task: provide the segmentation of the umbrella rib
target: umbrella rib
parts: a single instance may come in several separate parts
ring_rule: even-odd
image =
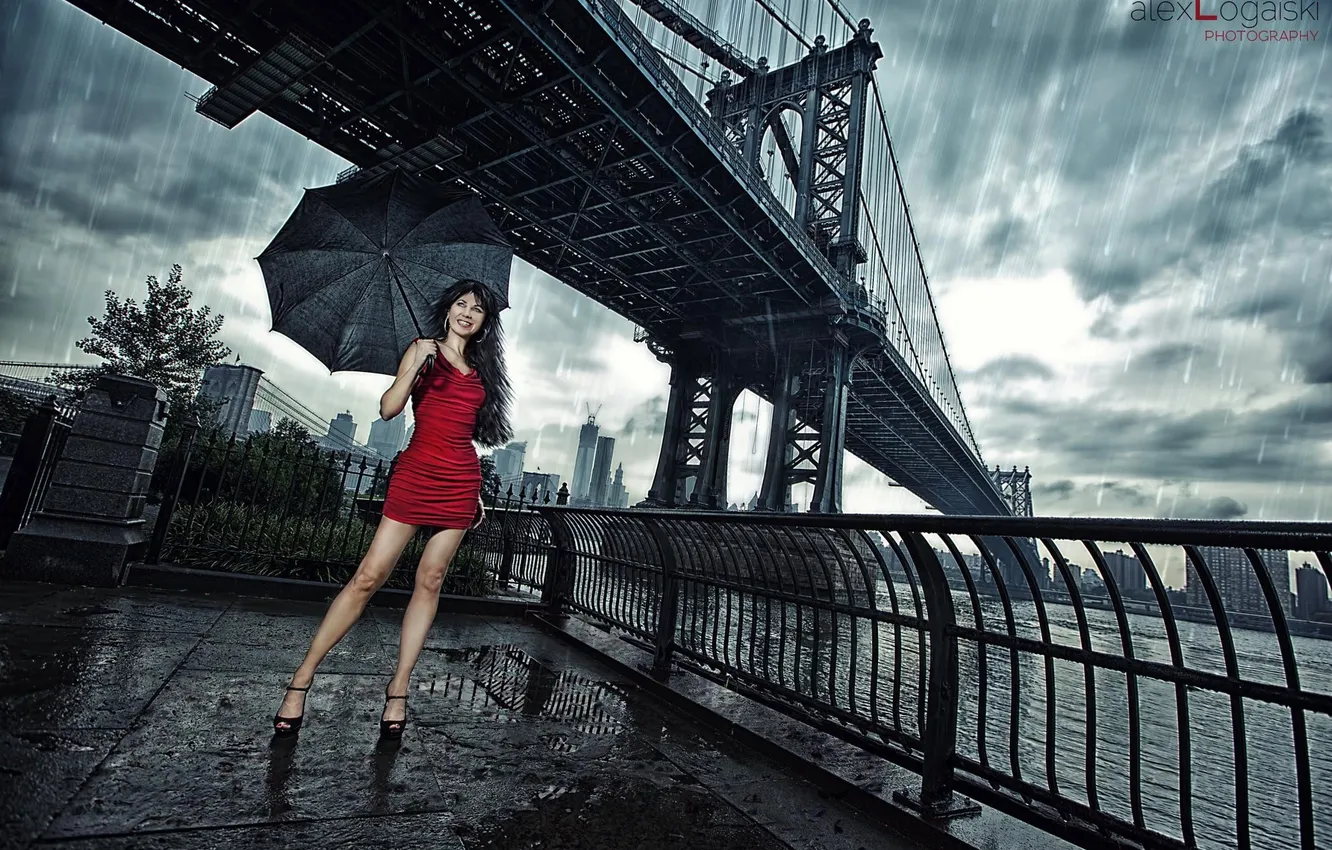
[[[416,259],[409,259],[402,257],[396,257],[394,260],[395,267],[401,271],[405,265],[414,265],[433,273],[441,276],[451,278],[455,281],[462,279],[456,274],[443,269],[435,268],[435,267]],[[427,298],[429,297],[429,292],[423,290],[412,281],[414,290],[419,294]]]
[[[355,309],[365,301],[365,297],[374,284],[376,275],[371,274],[361,292],[359,297],[355,299],[349,299],[349,307],[337,318],[341,328],[338,338],[339,351],[345,343],[345,336],[349,328],[347,319]],[[381,261],[388,263],[387,258],[381,257]]]
[[[350,276],[353,274],[362,270],[372,262],[372,260],[368,260],[361,265],[351,269],[340,275],[326,282],[305,297],[285,308],[282,313],[284,317],[341,280]],[[374,257],[379,258],[379,254],[375,254]],[[272,317],[276,321],[277,317]]]
[[[428,293],[422,291],[411,277],[407,275],[402,267],[400,262],[390,259],[390,268],[398,274],[400,284],[403,279],[410,285],[414,292],[423,298],[429,305]],[[415,322],[415,315],[411,308],[410,302],[406,305],[410,314],[412,314]]]

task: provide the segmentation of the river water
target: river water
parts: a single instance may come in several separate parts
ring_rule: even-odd
[[[922,635],[915,629],[784,605],[746,594],[733,595],[700,588],[682,595],[680,642],[707,655],[829,702],[888,728],[919,737],[922,719]],[[963,758],[982,761],[982,748],[991,767],[1049,788],[1046,674],[1042,657],[1019,652],[1016,706],[1010,651],[991,645],[987,656],[984,730],[981,726],[980,662],[974,643],[961,641],[958,752]],[[1088,723],[1088,689],[1082,664],[1056,659],[1053,674],[1054,783],[1062,796],[1088,804],[1087,740],[1090,733],[1095,743],[1097,803],[1102,811],[1131,822],[1129,686],[1125,674],[1101,669],[1094,671],[1094,725]],[[1291,710],[1246,697],[1241,726],[1247,751],[1250,846],[1264,850],[1301,847]],[[1234,734],[1229,696],[1199,689],[1186,690],[1192,783],[1192,817],[1197,845],[1206,848],[1238,848]],[[1180,796],[1181,755],[1177,696],[1174,684],[1139,676],[1137,680],[1141,755],[1141,802],[1145,827],[1182,840]],[[1317,847],[1332,845],[1332,717],[1306,712]],[[1240,673],[1244,679],[1281,686],[1286,684],[1277,637],[1270,633],[1235,628],[1233,635]],[[1179,622],[1184,666],[1198,671],[1226,675],[1217,629],[1211,624]],[[1302,688],[1332,694],[1332,641],[1292,637]],[[1128,619],[1134,657],[1170,665],[1170,650],[1160,618],[1132,613]],[[1124,652],[1113,611],[1086,610],[1093,650],[1123,656]],[[1046,605],[1052,642],[1073,647],[1081,645],[1073,607]],[[1034,603],[1014,603],[1015,628],[1019,636],[1042,639]],[[997,599],[981,601],[987,630],[1005,631],[1003,606]],[[967,595],[955,596],[959,625],[975,625]],[[910,587],[898,587],[898,601],[912,614]],[[878,607],[891,611],[891,599],[881,591]]]

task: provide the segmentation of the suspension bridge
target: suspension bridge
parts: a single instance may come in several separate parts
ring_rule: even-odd
[[[850,451],[945,514],[1007,514],[1015,511],[1002,482],[985,465],[957,388],[906,199],[874,70],[882,55],[869,21],[855,21],[833,0],[800,0],[681,4],[672,0],[326,0],[315,14],[302,0],[236,3],[210,0],[71,0],[73,4],[213,84],[195,105],[200,114],[230,129],[260,111],[353,163],[340,181],[397,167],[478,192],[522,259],[635,323],[638,338],[673,369],[665,432],[649,503],[725,507],[731,411],[745,388],[772,403],[774,412],[759,507],[782,511],[796,485],[812,485],[811,511],[840,512],[844,452]]]

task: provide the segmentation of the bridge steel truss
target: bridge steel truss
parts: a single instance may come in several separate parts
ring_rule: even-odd
[[[591,0],[323,0],[315,14],[304,0],[70,0],[73,4],[213,84],[196,109],[227,128],[260,111],[365,170],[400,166],[440,181],[455,180],[480,195],[521,258],[642,327],[658,356],[673,364],[671,411],[651,499],[655,504],[681,505],[687,477],[703,504],[725,505],[725,452],[733,401],[743,387],[772,402],[777,412],[761,501],[770,510],[785,507],[792,483],[814,483],[813,510],[840,511],[842,454],[849,450],[945,513],[1009,514],[985,467],[885,336],[885,317],[870,307],[848,272],[865,257],[855,238],[855,195],[860,169],[865,80],[878,53],[865,26],[851,44],[829,51],[820,40],[801,63],[771,72],[758,63],[749,78],[714,90],[708,114],[615,3]],[[803,197],[795,218],[777,201],[756,169],[754,137],[782,110],[792,107],[808,115],[802,139],[776,138]],[[750,65],[724,51],[738,74]]]

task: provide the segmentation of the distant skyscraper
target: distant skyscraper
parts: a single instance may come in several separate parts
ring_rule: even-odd
[[[406,422],[404,416],[400,415],[391,420],[377,419],[371,425],[367,446],[385,458],[392,459],[403,449],[406,432]]]
[[[588,499],[599,432],[599,428],[595,420],[595,415],[589,415],[587,422],[581,426],[574,471],[574,478],[571,496],[575,502],[583,502]]]
[[[1227,612],[1270,615],[1265,597],[1253,566],[1242,549],[1223,547],[1200,546],[1199,551],[1208,567]],[[1279,605],[1285,610],[1289,607],[1290,597],[1289,554],[1286,550],[1274,550],[1262,549],[1257,551],[1274,588]],[[1211,610],[1204,587],[1191,561],[1186,561],[1186,596],[1188,605]]]
[[[496,472],[501,482],[501,493],[507,492],[510,487],[516,492],[521,486],[523,478],[523,466],[527,442],[511,442],[503,448],[495,450],[492,454]]]
[[[1125,555],[1121,549],[1114,552],[1103,552],[1102,555],[1120,593],[1145,590],[1149,587],[1145,570],[1137,558],[1131,555]]]
[[[345,412],[337,415],[335,419],[331,420],[325,442],[330,448],[348,448],[355,442],[356,430],[356,425],[350,412]]]
[[[218,404],[216,416],[220,426],[229,434],[243,436],[248,433],[256,394],[262,373],[258,368],[236,364],[211,366],[205,369],[199,395]]]
[[[598,440],[591,478],[588,500],[591,505],[598,506],[606,506],[611,473],[611,466],[616,438],[601,435]]]
[[[1296,571],[1297,606],[1295,615],[1300,619],[1310,619],[1315,615],[1332,609],[1329,603],[1329,586],[1326,578],[1318,567],[1306,563]]]
[[[622,463],[617,466],[614,476],[614,480],[610,486],[607,501],[607,506],[614,508],[627,508],[629,503],[627,491],[623,482],[623,466]]]
[[[272,424],[272,416],[270,411],[262,410],[252,410],[250,415],[249,430],[252,433],[267,433],[271,430]]]

